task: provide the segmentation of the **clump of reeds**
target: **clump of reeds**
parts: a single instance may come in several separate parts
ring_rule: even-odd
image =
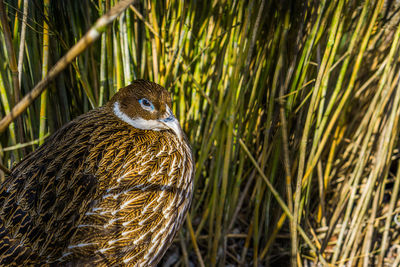
[[[9,168],[44,141],[46,137],[75,116],[102,105],[120,88],[138,78],[148,79],[164,85],[174,94],[174,109],[193,146],[196,158],[195,197],[186,225],[165,258],[164,264],[215,266],[234,265],[273,266],[277,264],[297,266],[316,264],[392,266],[400,261],[397,215],[400,210],[398,195],[400,179],[398,148],[400,102],[399,71],[399,54],[400,20],[397,1],[323,1],[148,1],[133,4],[107,28],[101,38],[74,60],[20,118],[14,120],[0,136],[0,163]],[[115,5],[117,1],[3,1],[0,41],[0,115],[4,116],[46,75],[48,70],[80,39],[99,17]]]

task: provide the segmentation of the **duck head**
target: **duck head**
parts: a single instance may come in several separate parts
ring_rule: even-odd
[[[155,83],[143,80],[136,80],[131,84],[119,90],[107,104],[108,106],[118,118],[136,128],[144,130],[151,130],[158,131],[171,129],[178,137],[181,141],[183,137],[183,132],[178,121],[172,112],[171,97],[169,92],[161,86]]]

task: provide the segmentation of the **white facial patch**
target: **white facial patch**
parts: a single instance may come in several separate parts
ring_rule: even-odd
[[[120,110],[120,106],[118,102],[115,102],[113,106],[113,110],[115,115],[123,121],[127,123],[136,128],[144,130],[155,130],[157,131],[162,130],[167,128],[165,125],[157,120],[146,120],[142,118],[135,118],[133,119]]]

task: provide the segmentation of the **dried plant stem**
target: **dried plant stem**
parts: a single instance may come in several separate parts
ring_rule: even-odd
[[[18,79],[20,86],[21,84],[22,73],[24,54],[24,49],[26,34],[26,26],[27,22],[28,8],[29,2],[28,0],[24,0],[23,9],[22,25],[21,30],[21,36],[19,49],[18,64]]]
[[[205,266],[202,256],[197,244],[196,238],[191,221],[189,214],[188,214],[186,218],[186,220],[188,228],[192,242],[194,250],[195,250],[197,257],[200,266],[203,267]]]

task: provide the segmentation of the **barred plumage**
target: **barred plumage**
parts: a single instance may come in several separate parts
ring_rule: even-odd
[[[107,105],[89,112],[68,123],[49,138],[44,144],[14,167],[10,176],[0,190],[0,265],[50,264],[61,265],[88,265],[111,266],[115,265],[154,266],[159,261],[181,225],[191,202],[192,192],[193,163],[191,150],[185,137],[170,110],[170,97],[166,90],[154,83],[138,80],[131,85],[120,90]],[[138,129],[129,124],[138,125],[144,129]]]

